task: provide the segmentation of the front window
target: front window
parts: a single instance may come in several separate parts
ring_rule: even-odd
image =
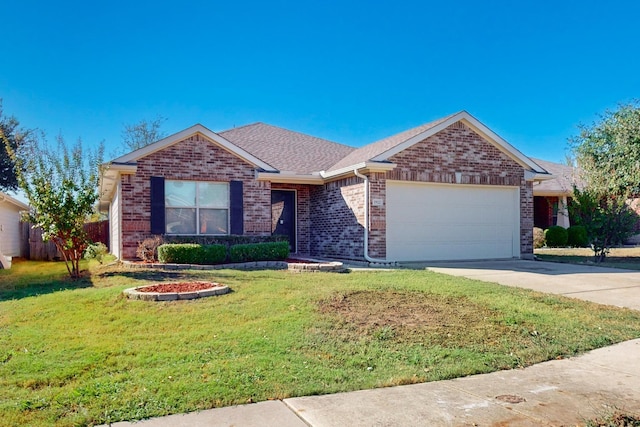
[[[165,180],[166,234],[205,235],[225,235],[229,233],[229,188],[228,183],[185,181],[175,181]]]

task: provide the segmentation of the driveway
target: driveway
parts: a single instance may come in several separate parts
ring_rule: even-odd
[[[502,261],[489,261],[410,263],[402,264],[408,268],[424,268],[436,272],[506,285],[531,289],[547,293],[557,294],[604,304],[640,310],[640,271],[618,269],[539,261],[519,260],[504,260]]]

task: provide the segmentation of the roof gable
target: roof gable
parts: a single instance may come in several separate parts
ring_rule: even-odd
[[[567,195],[572,194],[574,185],[579,189],[584,188],[584,183],[580,178],[580,172],[578,168],[562,164],[539,159],[531,159],[550,173],[555,179],[539,182],[534,187],[534,195]]]
[[[484,139],[506,154],[522,166],[537,173],[545,174],[546,171],[464,110],[438,120],[410,129],[360,148],[332,166],[329,170],[335,170],[347,167],[352,164],[356,164],[367,161],[386,162],[393,156],[437,133],[457,122],[461,121],[477,133]]]
[[[0,193],[0,204],[4,204],[5,203],[13,205],[17,207],[18,209],[23,210],[28,210],[29,206],[21,201],[16,199],[5,193],[1,192]]]
[[[218,134],[226,139],[281,171],[293,172],[300,174],[309,174],[325,170],[355,150],[355,148],[305,134],[258,122],[256,123],[224,131]]]
[[[259,158],[253,154],[234,144],[220,135],[199,124],[197,124],[184,130],[115,159],[110,163],[115,164],[123,164],[132,163],[142,158],[166,148],[184,140],[197,133],[202,135],[229,152],[244,160],[260,169],[272,172],[277,172],[276,168]]]

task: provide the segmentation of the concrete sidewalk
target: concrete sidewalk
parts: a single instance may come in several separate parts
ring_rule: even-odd
[[[583,424],[586,419],[607,415],[613,409],[620,409],[640,417],[640,339],[593,351],[578,357],[541,363],[524,369],[503,371],[445,381],[319,396],[302,397],[215,409],[147,420],[136,423],[120,422],[112,426],[168,427],[253,426],[301,427],[366,426],[570,426]],[[415,264],[411,268],[427,268],[434,271],[531,289],[640,310],[640,272],[534,261],[512,261]]]
[[[112,425],[119,427],[131,426],[148,427],[196,427],[229,426],[258,427],[275,426],[279,427],[408,426],[569,426],[582,424],[586,419],[605,415],[615,408],[640,416],[640,340],[635,340],[593,351],[579,357],[542,363],[524,369],[503,371],[445,381],[320,396],[302,397],[215,409],[146,420],[137,423],[121,422]]]

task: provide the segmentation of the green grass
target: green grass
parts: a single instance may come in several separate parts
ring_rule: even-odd
[[[149,271],[91,264],[91,274],[76,282],[63,279],[65,271],[62,265],[25,262],[14,264],[15,269],[0,272],[0,425],[39,425],[74,426],[138,419],[248,402],[438,380],[522,366],[574,354],[640,336],[640,313],[425,271],[395,271],[295,274],[284,271]],[[163,303],[126,300],[122,293],[123,288],[158,282],[190,279],[217,281],[229,285],[234,292],[219,297]]]
[[[591,265],[596,265],[604,267],[618,268],[636,270],[640,270],[640,247],[629,247],[625,248],[612,248],[610,252],[602,263],[595,264],[593,252],[590,248],[541,248],[534,251],[535,255],[540,259],[544,261]]]

